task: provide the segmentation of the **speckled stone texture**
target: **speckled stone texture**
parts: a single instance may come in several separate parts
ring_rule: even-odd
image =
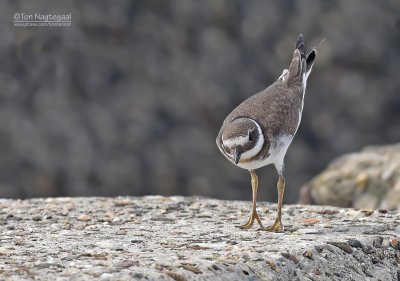
[[[89,198],[58,198],[22,200],[0,200],[0,279],[21,280],[31,279],[42,280],[267,280],[398,280],[400,273],[400,255],[398,238],[400,234],[400,215],[398,211],[365,209],[359,210],[319,206],[285,205],[283,209],[283,222],[286,228],[284,233],[261,232],[257,226],[250,230],[241,230],[235,227],[246,220],[250,209],[250,203],[242,201],[224,201],[194,197],[171,197],[149,196],[145,197]],[[277,205],[259,202],[258,210],[265,224],[272,223]]]

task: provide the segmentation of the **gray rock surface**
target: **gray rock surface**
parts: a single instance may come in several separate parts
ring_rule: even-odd
[[[375,208],[400,209],[400,144],[380,146],[371,146],[364,148],[361,152],[344,155],[334,160],[327,168],[308,183],[302,187],[302,192],[301,203],[306,204],[314,203],[321,205],[331,205],[344,207],[365,208]]]
[[[283,220],[286,227],[285,233],[272,233],[260,231],[257,227],[247,231],[234,227],[246,220],[249,212],[249,202],[220,200],[192,197],[172,197],[150,196],[149,197],[87,198],[59,198],[0,201],[0,278],[14,280],[172,280],[383,280],[398,280],[400,257],[398,238],[400,234],[400,214],[396,211],[383,211],[344,209],[332,207],[293,205],[285,205]],[[272,222],[276,206],[268,203],[259,203],[259,212],[264,222]]]

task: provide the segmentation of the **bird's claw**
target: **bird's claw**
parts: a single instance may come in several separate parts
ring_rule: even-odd
[[[238,226],[237,227],[241,229],[250,229],[253,225],[255,220],[257,220],[258,223],[262,229],[264,228],[261,222],[261,221],[258,216],[257,212],[253,212],[250,218],[245,224]]]
[[[284,230],[283,223],[282,225],[281,219],[276,218],[276,219],[273,225],[269,227],[261,229],[264,231],[268,231],[283,232]]]

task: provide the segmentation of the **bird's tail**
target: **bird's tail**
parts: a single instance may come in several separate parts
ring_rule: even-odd
[[[303,34],[299,34],[297,38],[295,46],[295,50],[293,56],[293,58],[288,71],[288,75],[287,82],[288,86],[290,86],[299,83],[304,83],[303,77],[305,73],[306,80],[310,73],[317,53],[315,47],[306,55],[305,50],[305,44]]]
[[[295,46],[295,50],[298,49],[300,53],[301,57],[301,59],[302,59],[306,58],[305,53],[305,47],[304,38],[302,34],[299,34],[297,38],[297,40]]]
[[[316,48],[322,43],[326,40],[325,39],[324,37],[318,44],[313,47],[311,51],[307,54],[306,59],[306,75],[308,76],[310,72],[317,54]]]

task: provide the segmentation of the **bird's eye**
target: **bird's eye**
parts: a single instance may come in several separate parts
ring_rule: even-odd
[[[250,131],[248,134],[248,138],[250,142],[253,142],[254,138],[254,134],[253,131]]]

